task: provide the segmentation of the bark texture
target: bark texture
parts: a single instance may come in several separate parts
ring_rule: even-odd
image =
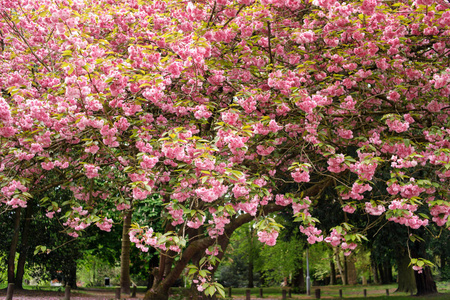
[[[8,256],[8,269],[7,273],[8,277],[8,283],[15,283],[15,256],[17,251],[17,247],[19,242],[20,234],[20,226],[21,208],[19,207],[15,209],[14,224],[14,232],[11,243],[10,250]]]
[[[410,260],[408,255],[404,252],[401,253],[405,254],[400,256],[397,260],[398,270],[398,288],[395,292],[399,292],[414,293],[416,290],[416,285],[414,273],[414,272],[411,265],[410,267]]]
[[[332,257],[330,257],[330,285],[335,285],[336,283],[336,270],[334,261]]]
[[[15,289],[23,289],[23,278],[25,270],[25,264],[28,252],[29,245],[28,244],[30,227],[33,209],[33,205],[30,201],[27,206],[25,214],[25,218],[22,233],[22,237],[20,249],[20,253],[17,265],[17,269],[15,279]]]
[[[131,280],[130,275],[130,256],[131,244],[128,232],[129,233],[131,225],[132,212],[131,210],[126,213],[124,217],[123,226],[122,238],[121,259],[121,273],[120,282],[121,292],[128,294],[130,293]]]
[[[437,289],[436,284],[433,278],[431,272],[431,268],[427,267],[423,269],[422,273],[418,273],[416,270],[414,273],[416,281],[417,289],[417,296],[428,295],[437,293]]]
[[[357,275],[355,261],[356,261],[356,257],[353,255],[351,255],[351,256],[347,258],[347,270],[348,284],[351,285],[356,285],[357,283]]]

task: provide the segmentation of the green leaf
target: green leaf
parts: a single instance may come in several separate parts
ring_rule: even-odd
[[[206,295],[211,296],[214,294],[216,289],[215,288],[213,285],[211,285],[206,289],[205,293]]]

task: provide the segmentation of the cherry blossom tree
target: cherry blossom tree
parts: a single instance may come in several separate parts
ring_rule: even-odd
[[[49,215],[63,219],[70,235],[76,236],[91,223],[108,230],[111,222],[103,203],[115,203],[117,210],[129,210],[132,204],[156,192],[164,197],[166,225],[163,233],[136,226],[130,233],[131,241],[145,252],[151,246],[159,250],[161,258],[152,289],[146,295],[146,299],[167,299],[169,288],[187,267],[198,289],[209,295],[222,289],[210,280],[233,231],[243,224],[256,220],[259,240],[269,245],[275,244],[280,227],[271,216],[272,212],[290,208],[310,243],[325,241],[349,254],[357,247],[364,231],[347,223],[339,224],[329,232],[322,232],[314,226],[320,221],[309,213],[325,187],[334,186],[338,192],[337,200],[345,213],[368,214],[403,224],[414,230],[433,222],[445,229],[449,227],[450,128],[448,123],[450,87],[449,45],[450,5],[444,0],[388,1],[284,0],[149,1],[137,0],[0,0],[0,84],[2,91],[0,102],[0,156],[1,200],[3,209],[24,207],[36,191],[57,186],[73,191],[73,200],[48,207]],[[414,268],[419,274],[428,262],[414,257]],[[49,175],[58,179],[47,182]]]

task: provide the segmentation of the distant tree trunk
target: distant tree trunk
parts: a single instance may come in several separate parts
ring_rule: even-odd
[[[8,283],[15,283],[15,257],[19,240],[20,234],[20,222],[21,208],[19,207],[15,209],[14,224],[14,233],[12,239],[9,253],[8,258],[8,269],[7,273],[8,277]]]
[[[374,283],[376,284],[380,284],[380,279],[378,271],[376,262],[372,259],[371,263],[371,267],[374,279]]]
[[[385,275],[386,283],[388,284],[393,282],[392,267],[391,263],[388,261],[384,263],[383,269],[385,273]]]
[[[253,259],[252,255],[250,255],[248,269],[248,283],[247,287],[249,288],[253,288],[254,286],[254,277],[253,270],[254,266]]]
[[[122,238],[121,259],[121,273],[120,282],[121,292],[124,293],[129,294],[130,292],[131,279],[130,276],[130,256],[131,244],[129,236],[129,232],[131,225],[132,214],[132,210],[130,210],[124,215],[123,226]]]
[[[72,261],[70,264],[69,271],[67,275],[66,281],[66,285],[67,285],[72,289],[76,289],[77,287],[77,264],[76,260],[72,260]]]
[[[385,284],[389,283],[387,281],[386,274],[384,270],[383,265],[380,263],[381,264],[377,264],[378,270],[380,277],[381,284]]]
[[[437,293],[437,289],[436,284],[433,278],[431,273],[431,269],[429,267],[425,267],[422,272],[423,273],[418,273],[416,270],[414,273],[416,281],[417,289],[417,294],[415,295],[419,296],[433,294]]]
[[[330,285],[335,285],[336,283],[336,270],[334,261],[332,257],[330,257]]]
[[[291,287],[296,291],[297,291],[301,292],[305,290],[305,282],[303,264],[302,254],[297,254],[296,263],[296,265],[300,267],[299,268],[295,270],[292,278]]]
[[[249,243],[250,247],[249,252],[248,275],[248,282],[247,287],[249,288],[253,288],[254,286],[254,276],[253,272],[254,264],[254,253],[253,236],[254,230],[252,226],[250,226],[250,230],[248,238]]]
[[[33,209],[32,203],[29,202],[26,209],[25,218],[22,233],[22,237],[20,251],[15,279],[15,289],[23,289],[23,280],[25,264],[29,246],[28,243],[30,226]]]
[[[154,275],[155,268],[159,267],[158,266],[159,258],[156,251],[151,255],[153,255],[150,260],[149,263],[149,274],[147,284],[147,290],[151,288],[153,284],[155,276]]]
[[[398,287],[396,291],[397,292],[404,292],[408,293],[416,291],[416,284],[415,279],[414,272],[411,266],[409,265],[410,261],[409,257],[405,252],[401,252],[405,255],[400,255],[397,260],[398,270]]]
[[[347,283],[346,279],[346,275],[342,266],[342,264],[340,258],[339,252],[336,247],[336,249],[334,251],[336,262],[340,275],[342,282],[343,285],[346,285]]]
[[[446,265],[446,257],[445,255],[441,255],[441,269],[444,269]]]
[[[343,262],[344,268],[344,277],[343,281],[344,285],[348,285],[349,284],[348,277],[348,271],[347,258],[344,254],[344,264]]]

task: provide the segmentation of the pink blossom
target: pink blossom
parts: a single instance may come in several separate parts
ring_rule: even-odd
[[[330,243],[333,247],[337,247],[341,242],[341,241],[343,238],[342,234],[338,233],[339,232],[335,229],[333,229],[329,236],[326,239],[325,237],[325,242]]]
[[[408,130],[409,126],[409,124],[408,122],[402,123],[401,121],[394,119],[396,120],[392,120],[388,119],[387,121],[386,119],[386,123],[389,127],[390,132],[391,131],[396,131],[394,132],[400,133]]]
[[[27,206],[26,201],[23,200],[18,198],[12,198],[12,199],[6,202],[6,204],[12,206],[14,208],[20,207],[25,208]]]
[[[291,173],[291,175],[293,178],[295,182],[309,182],[310,180],[309,172],[310,171],[301,169],[297,168],[296,167],[295,172]]]
[[[94,178],[99,176],[98,171],[101,169],[99,168],[101,167],[90,164],[86,164],[84,165],[86,176],[89,178]]]
[[[380,205],[378,205],[375,207],[372,206],[371,202],[366,202],[365,205],[365,209],[368,214],[378,216],[382,214],[386,210],[384,206]]]
[[[157,158],[159,157],[152,157],[145,155],[142,156],[142,161],[140,164],[140,165],[143,169],[150,170],[155,166],[159,159]]]
[[[302,226],[299,227],[300,231],[307,236],[308,236],[307,240],[309,244],[314,244],[314,243],[323,241],[323,235],[321,235],[322,231],[318,229],[311,225],[307,227],[306,228]]]
[[[201,119],[203,118],[208,119],[212,114],[212,112],[208,110],[208,108],[204,105],[199,105],[201,106],[197,106],[195,110],[194,117],[197,119]]]
[[[96,223],[96,227],[97,226],[102,230],[108,232],[110,232],[113,224],[112,225],[113,221],[112,219],[107,219],[106,217],[100,221]]]
[[[143,190],[140,188],[136,187],[132,189],[133,198],[138,200],[142,200],[146,198],[150,192],[146,191],[147,190]]]
[[[89,147],[85,148],[85,152],[91,153],[93,154],[98,153],[96,152],[100,149],[99,148],[98,146],[94,144],[95,145],[93,145]]]
[[[348,130],[341,128],[340,127],[337,131],[339,136],[342,138],[347,139],[351,139],[353,138],[353,134],[352,130]]]
[[[271,154],[275,149],[273,146],[265,147],[263,145],[259,145],[255,148],[257,148],[257,153],[262,156],[266,156]]]
[[[234,192],[234,197],[237,199],[241,197],[244,197],[248,195],[249,193],[249,189],[244,186],[236,185],[235,185],[232,190],[233,194]]]
[[[276,243],[277,238],[279,233],[275,230],[273,230],[269,232],[265,231],[260,231],[257,233],[259,241],[268,245],[269,246],[274,246]]]
[[[364,0],[360,9],[361,9],[362,12],[367,15],[371,15],[374,13],[375,9],[378,4],[378,1],[376,0]]]
[[[196,229],[203,225],[204,221],[205,221],[205,217],[194,217],[194,218],[186,223],[186,224],[188,227]]]
[[[297,102],[296,103],[296,104],[300,109],[309,114],[311,114],[312,113],[314,108],[317,107],[317,103],[312,100],[311,97],[307,96],[309,97],[304,97],[303,99]]]
[[[55,167],[55,163],[51,162],[42,162],[41,165],[43,169],[47,170],[51,170]]]
[[[238,125],[237,124],[237,122],[239,118],[239,114],[231,112],[223,112],[221,115],[222,120],[226,123],[232,126]]]
[[[48,212],[47,211],[46,216],[51,219],[54,217],[55,211],[50,211],[52,212]]]
[[[8,103],[6,102],[4,98],[0,97],[0,121],[6,122],[10,122],[11,118],[10,107]]]
[[[295,42],[296,42],[300,44],[305,44],[310,43],[316,40],[316,37],[313,31],[308,31],[298,34],[295,38]]]
[[[272,119],[269,123],[269,127],[268,125],[269,130],[275,133],[278,131],[283,129],[283,126],[279,126],[276,121]]]
[[[344,164],[345,158],[343,154],[339,154],[334,157],[332,157],[328,159],[328,163],[329,165],[327,169],[331,172],[335,173],[339,173],[349,168],[348,167],[348,166]]]
[[[343,211],[349,213],[354,213],[356,209],[355,207],[348,205],[347,205],[343,207]]]
[[[217,256],[219,254],[219,250],[218,247],[210,247],[206,249],[205,252],[208,255]]]

